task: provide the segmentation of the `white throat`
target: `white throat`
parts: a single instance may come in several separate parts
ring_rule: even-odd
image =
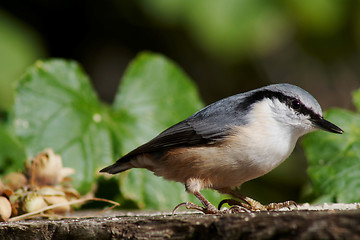
[[[273,169],[289,157],[294,148],[299,137],[308,132],[308,130],[303,130],[300,128],[295,128],[291,125],[284,124],[283,122],[274,117],[271,103],[272,101],[268,99],[264,99],[263,101],[256,103],[249,116],[249,124],[237,127],[237,134],[233,137],[237,138],[239,149],[242,153],[241,154],[254,169],[257,174],[254,178],[265,174]]]

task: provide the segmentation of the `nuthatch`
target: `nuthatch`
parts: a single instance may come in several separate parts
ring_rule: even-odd
[[[103,172],[114,174],[133,168],[145,168],[151,171],[156,175],[185,184],[186,190],[196,196],[204,206],[202,207],[190,202],[181,203],[175,209],[183,204],[189,209],[196,209],[208,213],[219,213],[220,211],[205,198],[199,191],[205,188],[211,188],[225,194],[229,194],[245,202],[244,203],[229,199],[224,201],[251,210],[270,210],[291,205],[296,203],[290,201],[283,203],[274,203],[265,206],[250,198],[242,195],[233,189],[245,182],[264,175],[282,163],[292,152],[299,137],[316,129],[321,129],[329,132],[342,134],[343,130],[323,118],[321,107],[315,98],[303,89],[290,84],[274,84],[268,86],[232,96],[218,101],[206,107],[184,120],[172,126],[145,144],[140,146],[119,159],[116,163],[101,170]]]

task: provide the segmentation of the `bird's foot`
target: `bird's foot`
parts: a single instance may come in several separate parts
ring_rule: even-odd
[[[195,204],[191,202],[184,202],[179,204],[173,209],[172,214],[174,214],[180,207],[185,206],[187,210],[188,209],[191,209],[200,211],[206,214],[216,214],[221,213],[221,211],[217,209],[216,208],[216,207],[211,204],[207,205],[206,207],[202,207]]]
[[[225,199],[221,201],[218,206],[218,210],[220,210],[223,204],[227,203],[227,204],[232,207],[229,209],[228,210],[229,213],[234,213],[242,211],[243,212],[250,212],[251,208],[249,204],[246,204],[237,200],[233,199]]]
[[[244,203],[234,199],[226,199],[222,200],[219,204],[218,209],[221,209],[221,206],[225,203],[226,203],[232,207],[228,210],[231,210],[237,208],[247,212],[254,211],[276,211],[282,208],[286,207],[290,209],[291,209],[291,206],[297,207],[297,206],[296,202],[292,201],[288,201],[281,203],[271,203],[267,205],[264,205],[257,201],[247,197],[246,202],[247,203]]]
[[[230,214],[242,213],[247,212],[245,213],[250,213],[251,211],[246,207],[239,205],[234,205],[232,206],[228,209],[222,210],[222,212]]]
[[[268,210],[274,210],[276,211],[282,208],[286,208],[291,209],[291,207],[293,207],[297,208],[297,205],[295,201],[285,201],[287,202],[275,203],[271,203],[265,206],[267,209]]]

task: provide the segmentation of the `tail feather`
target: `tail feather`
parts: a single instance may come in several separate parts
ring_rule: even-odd
[[[150,170],[155,168],[156,166],[156,158],[155,158],[150,154],[141,154],[140,155],[136,155],[136,156],[131,158],[123,157],[118,160],[113,164],[100,170],[100,172],[104,172],[112,174],[114,174],[122,172],[132,168],[146,168]]]
[[[130,164],[127,162],[119,162],[119,161],[111,165],[100,170],[100,172],[104,172],[108,173],[113,174],[119,173],[127,170],[133,167],[128,165]]]

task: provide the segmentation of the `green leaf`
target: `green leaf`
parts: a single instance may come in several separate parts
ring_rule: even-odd
[[[122,80],[121,85],[115,99],[114,108],[118,114],[115,126],[117,130],[115,132],[118,144],[122,147],[116,152],[123,154],[144,143],[154,137],[162,131],[174,124],[188,117],[203,106],[194,84],[190,80],[175,64],[162,56],[149,53],[143,53],[136,58],[128,68]],[[121,190],[124,196],[137,202],[139,207],[155,208],[157,209],[164,208],[168,209],[172,208],[182,201],[194,200],[194,197],[186,193],[183,184],[167,181],[146,170],[136,169],[129,172],[122,173],[127,177],[121,179]],[[211,201],[219,200],[220,194],[208,190],[206,197]]]
[[[313,133],[306,136],[303,141],[305,152],[309,162],[308,173],[313,184],[313,190],[318,198],[327,200],[331,199],[335,202],[356,202],[360,201],[360,148],[360,114],[340,109],[333,109],[326,112],[325,118],[339,126],[344,130],[344,134],[340,135],[319,131]]]
[[[0,123],[0,144],[1,148],[0,155],[0,173],[4,174],[15,171],[17,172],[24,167],[24,162],[26,158],[24,148],[15,135],[14,131],[11,130],[8,124]]]
[[[46,62],[38,61],[19,82],[14,109],[15,129],[17,134],[23,142],[28,156],[33,156],[45,148],[53,148],[56,153],[61,155],[65,166],[75,168],[76,172],[73,183],[82,192],[88,192],[95,180],[95,173],[102,166],[111,163],[113,154],[110,134],[103,120],[107,114],[101,106],[84,72],[74,61],[51,60]]]

